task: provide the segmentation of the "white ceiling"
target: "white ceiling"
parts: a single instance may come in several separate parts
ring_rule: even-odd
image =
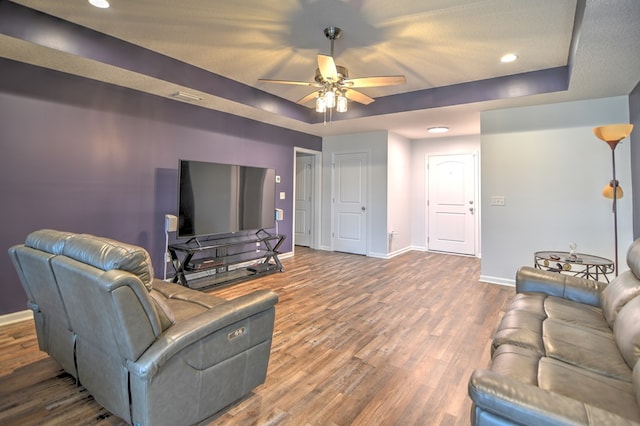
[[[170,82],[69,53],[50,41],[42,44],[0,34],[0,56],[119,85],[166,97],[177,91],[193,92],[204,99],[198,105],[321,136],[379,130],[388,130],[411,139],[425,138],[428,126],[444,125],[451,128],[450,135],[480,134],[480,112],[485,110],[629,94],[640,79],[640,0],[587,0],[582,22],[574,35],[574,22],[581,0],[281,0],[267,2],[255,0],[222,1],[200,0],[111,0],[111,9],[96,9],[85,0],[17,0],[13,2],[98,31],[295,102],[311,91],[306,87],[259,83],[259,78],[313,81],[317,53],[330,53],[330,45],[322,30],[329,25],[341,27],[344,35],[335,44],[335,62],[348,68],[351,77],[404,74],[408,80],[406,85],[361,90],[374,98],[564,66],[571,59],[571,48],[575,45],[569,90],[554,93],[335,121],[331,124],[310,124]],[[519,61],[503,65],[498,59],[506,53],[517,53]]]

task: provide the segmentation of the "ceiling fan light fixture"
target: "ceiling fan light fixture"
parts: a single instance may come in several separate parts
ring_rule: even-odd
[[[335,107],[336,103],[336,98],[335,91],[333,90],[329,90],[324,94],[324,98],[326,103],[326,108],[330,109]]]
[[[316,112],[324,113],[326,110],[326,103],[325,98],[321,92],[317,96],[316,100],[315,107]]]
[[[348,106],[348,102],[346,97],[343,93],[339,93],[341,94],[337,97],[336,111],[341,113],[346,112],[347,112]]]

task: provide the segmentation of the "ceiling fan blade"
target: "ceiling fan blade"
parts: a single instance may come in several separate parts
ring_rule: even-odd
[[[311,86],[314,87],[321,87],[323,86],[316,82],[290,81],[292,80],[281,80],[263,79],[259,79],[258,82],[273,83],[291,85]]]
[[[317,97],[318,93],[317,91],[314,91],[297,101],[298,104],[305,104],[314,99]]]
[[[345,95],[348,99],[362,104],[367,105],[375,101],[374,100],[374,99],[360,92],[350,89],[345,89]]]
[[[318,63],[318,67],[323,78],[328,81],[334,82],[338,82],[338,74],[336,65],[333,57],[327,55],[317,54]]]
[[[395,76],[389,76],[367,77],[360,78],[346,79],[344,81],[345,86],[354,88],[386,86],[403,84],[407,83],[405,77],[401,75],[397,75]]]

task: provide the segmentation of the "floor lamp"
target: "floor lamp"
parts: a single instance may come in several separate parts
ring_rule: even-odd
[[[615,156],[615,149],[618,143],[629,135],[633,129],[633,125],[629,124],[612,124],[610,125],[600,126],[593,129],[595,136],[607,143],[611,149],[613,177],[609,184],[604,188],[602,192],[605,197],[613,199],[614,229],[614,243],[615,257],[614,261],[615,269],[615,276],[618,276],[618,249],[617,226],[617,199],[623,197],[622,189],[618,184],[616,179]]]

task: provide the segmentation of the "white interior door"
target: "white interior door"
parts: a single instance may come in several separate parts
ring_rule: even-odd
[[[348,153],[344,154],[334,154],[333,161],[333,250],[357,254],[366,254],[367,207],[366,203],[367,183],[368,153]]]
[[[475,215],[477,210],[475,188],[475,158],[473,154],[460,154],[457,155],[428,156],[428,248],[431,250],[473,255],[475,251],[476,220]]]
[[[294,241],[296,245],[305,246],[309,247],[311,244],[311,235],[313,215],[313,200],[312,196],[313,184],[313,178],[312,167],[313,157],[306,155],[298,155],[296,158],[296,177],[295,200],[295,228]]]

